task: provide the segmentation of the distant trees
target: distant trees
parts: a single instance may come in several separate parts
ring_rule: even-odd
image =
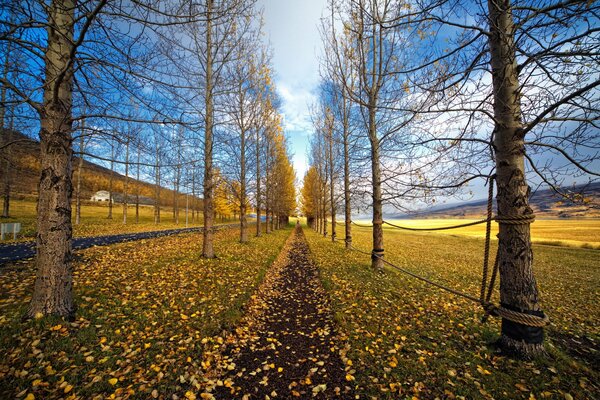
[[[258,208],[267,202],[280,219],[294,207],[294,177],[273,99],[274,87],[265,77],[267,59],[262,45],[255,46],[258,26],[253,25],[257,14],[254,0],[212,0],[202,3],[188,1],[161,3],[143,1],[130,3],[106,1],[90,2],[26,0],[22,2],[3,2],[0,9],[3,73],[0,79],[2,86],[2,123],[5,128],[5,114],[30,136],[38,128],[41,146],[37,251],[37,279],[28,315],[32,317],[50,314],[73,317],[71,246],[71,204],[73,189],[73,140],[78,141],[77,211],[81,203],[81,167],[84,157],[109,166],[114,173],[107,184],[111,195],[119,189],[123,195],[123,222],[128,223],[127,206],[135,195],[137,221],[140,192],[138,184],[131,177],[155,183],[154,197],[155,223],[161,221],[161,205],[169,203],[163,187],[172,184],[174,219],[178,222],[180,201],[185,197],[186,211],[200,204],[194,197],[198,186],[203,185],[204,230],[203,255],[213,258],[214,179],[215,162],[240,167],[241,177],[221,175],[229,193],[237,193],[235,212],[240,211],[242,232],[247,232],[246,209],[250,204],[248,189],[253,178],[248,171],[254,167],[248,156],[256,154],[256,180],[259,187],[261,176],[269,175],[278,188],[270,188],[268,197],[258,187],[255,200]],[[239,153],[242,161],[228,158],[225,141],[235,130],[244,142]],[[226,100],[237,87],[238,109],[228,109]],[[251,114],[240,116],[247,106],[256,104]],[[112,218],[112,200],[107,209]],[[237,129],[232,128],[237,115]],[[251,57],[255,62],[244,65]]]

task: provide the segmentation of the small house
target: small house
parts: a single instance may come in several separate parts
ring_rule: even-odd
[[[104,202],[104,201],[108,202],[110,199],[110,194],[109,192],[104,190],[99,190],[101,191],[97,191],[91,198],[91,201]]]

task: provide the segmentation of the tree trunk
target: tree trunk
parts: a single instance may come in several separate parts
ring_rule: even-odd
[[[142,143],[138,142],[137,156],[137,160],[136,187],[136,193],[135,214],[135,223],[138,224],[139,222],[139,211],[140,189],[140,154],[141,144]]]
[[[109,206],[107,219],[112,219],[113,217],[113,191],[114,169],[114,161],[115,153],[114,144],[111,140],[111,171],[109,181]]]
[[[382,210],[381,179],[380,164],[379,141],[377,137],[376,126],[376,115],[374,101],[372,101],[369,110],[369,136],[371,147],[372,175],[372,185],[373,189],[372,200],[373,225],[372,232],[373,237],[372,264],[372,268],[378,271],[382,272],[384,268],[383,261],[379,258],[384,256],[383,241],[383,234],[382,221],[383,217]]]
[[[501,218],[522,217],[533,217],[533,212],[529,204],[530,189],[525,178],[524,154],[525,150],[520,99],[520,90],[514,40],[515,29],[509,0],[488,1],[491,34],[489,38],[494,94],[494,115],[496,120],[494,144],[496,163],[497,200],[499,223],[498,257],[500,277],[500,300],[503,307],[524,313],[544,316],[538,303],[538,290],[533,271],[533,255],[530,236],[530,221],[518,225],[502,223]],[[535,356],[544,353],[543,340],[543,328],[528,326],[502,319],[502,334],[498,344],[504,352],[524,357]]]
[[[266,173],[265,196],[265,213],[266,219],[265,223],[266,227],[265,230],[268,235],[271,231],[270,226],[270,219],[269,221],[270,215],[270,178],[269,170],[268,157],[269,150],[267,147],[267,152]]]
[[[261,203],[261,192],[260,181],[261,177],[260,164],[260,141],[259,143],[260,135],[260,131],[257,127],[256,132],[256,237],[261,237],[261,215],[260,211]]]
[[[331,224],[331,239],[334,243],[336,239],[336,210],[334,198],[334,170],[333,147],[333,121],[331,121],[331,124],[328,128],[328,157],[329,161],[330,195]],[[331,115],[331,119],[333,118]]]
[[[213,239],[214,234],[213,229],[214,208],[213,197],[213,99],[212,53],[213,49],[212,36],[212,10],[213,0],[207,0],[206,31],[206,57],[207,61],[206,68],[205,123],[204,158],[204,180],[203,184],[204,198],[204,206],[203,215],[204,219],[203,240],[203,257],[208,258],[214,258]]]
[[[248,227],[246,215],[246,160],[245,156],[246,138],[246,134],[244,129],[242,129],[241,136],[240,166],[240,242],[244,243],[248,241]],[[242,118],[243,120],[243,113]]]
[[[76,202],[76,215],[75,224],[78,225],[80,224],[81,214],[81,177],[83,165],[83,156],[85,143],[84,142],[84,128],[85,130],[84,123],[85,119],[82,120],[81,134],[79,146],[79,159],[77,171]]]
[[[8,146],[3,149],[4,157],[3,184],[4,188],[3,193],[3,201],[2,218],[8,218],[10,215],[10,203],[11,181],[11,160],[12,146]],[[2,85],[0,89],[0,100],[2,104],[0,108],[0,127],[3,131],[3,135],[4,143],[10,143],[12,139],[12,134],[14,117],[12,115],[11,118],[10,128],[5,130],[6,105],[7,89],[5,85]],[[7,44],[3,73],[4,78],[8,78],[10,70],[10,58],[11,44],[10,40]]]
[[[350,191],[350,184],[349,153],[349,146],[348,142],[349,130],[349,125],[347,108],[347,102],[345,94],[343,94],[343,140],[344,162],[344,195],[345,233],[345,247],[350,248],[352,243],[351,226],[351,214]]]
[[[160,192],[161,188],[160,183],[160,158],[159,147],[157,143],[155,151],[156,151],[156,158],[155,163],[156,161],[155,174],[155,196],[154,219],[154,223],[159,225],[160,221]]]
[[[126,143],[125,169],[125,180],[124,184],[123,203],[123,224],[127,224],[128,199],[128,191],[129,175],[128,177],[129,169],[129,153],[130,137],[128,137]]]
[[[73,284],[73,274],[71,249],[72,231],[71,219],[72,173],[72,139],[71,135],[72,123],[72,68],[70,60],[73,43],[74,19],[75,2],[68,0],[50,2],[48,9],[49,26],[45,62],[45,83],[43,97],[43,105],[40,111],[40,153],[41,171],[37,212],[36,258],[37,270],[32,299],[27,314],[30,318],[42,315],[56,315],[68,318],[74,318],[75,309],[72,290]]]

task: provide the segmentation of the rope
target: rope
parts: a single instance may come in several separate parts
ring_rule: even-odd
[[[505,224],[514,225],[531,224],[535,219],[534,215],[497,216],[493,218],[493,191],[495,175],[492,175],[489,180],[487,214],[485,219],[458,225],[435,228],[413,228],[396,225],[385,221],[380,222],[399,229],[415,231],[432,231],[452,229],[486,223],[486,229],[483,266],[482,271],[482,279],[479,298],[441,284],[407,270],[388,261],[383,256],[383,251],[379,249],[368,252],[358,249],[350,244],[349,248],[360,253],[371,256],[372,259],[378,258],[385,264],[396,270],[443,290],[472,301],[477,302],[482,306],[484,313],[481,322],[485,322],[489,316],[500,317],[523,325],[535,327],[543,327],[549,323],[548,315],[539,316],[513,310],[500,306],[494,305],[491,300],[499,268],[498,253],[496,255],[488,285],[488,281],[491,237],[491,222],[494,221]],[[364,225],[351,221],[355,225],[361,227],[371,227],[374,225]]]

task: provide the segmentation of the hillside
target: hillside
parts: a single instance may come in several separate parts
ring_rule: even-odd
[[[24,141],[10,146],[9,156],[12,164],[11,175],[11,194],[15,199],[37,197],[40,164],[39,159],[39,142],[33,141]],[[94,193],[101,190],[108,190],[112,170],[84,159],[82,170],[81,195],[82,200],[89,200]],[[138,181],[129,176],[128,189],[131,196],[138,191],[145,203],[153,204],[155,193],[155,185],[142,181]],[[120,193],[124,191],[125,176],[114,171],[113,182],[113,193]],[[161,206],[172,206],[174,191],[162,186],[161,191]],[[79,162],[79,157],[73,157],[73,184],[76,185],[76,175]],[[12,131],[11,136],[12,140],[24,140],[31,139],[20,133]],[[184,195],[180,197],[180,205],[184,200]],[[117,203],[121,197],[115,195]]]
[[[530,203],[536,215],[541,218],[595,218],[600,217],[600,183],[595,183],[585,186],[576,186],[569,189],[573,193],[584,193],[584,196],[576,195],[580,200],[576,202],[568,200],[561,196],[551,189],[547,189],[539,190],[533,193],[530,199]],[[473,217],[478,218],[486,214],[487,200],[476,200],[411,214],[398,215],[394,218],[442,218]]]

